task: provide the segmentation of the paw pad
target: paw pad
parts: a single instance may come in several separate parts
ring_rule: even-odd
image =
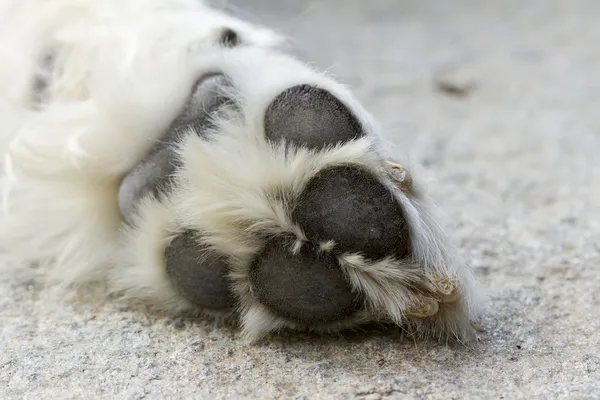
[[[275,142],[284,141],[289,144],[306,147],[315,150],[321,150],[329,146],[333,146],[363,137],[365,134],[358,120],[352,113],[341,101],[326,90],[308,85],[298,85],[286,90],[275,98],[268,107],[265,116],[265,134],[267,139]]]
[[[355,310],[357,303],[357,294],[352,289],[346,280],[335,258],[331,253],[319,251],[318,247],[306,244],[296,252],[293,251],[293,242],[278,237],[268,242],[251,267],[250,276],[253,296],[260,302],[279,315],[297,322],[308,324],[334,321],[350,314]]]
[[[411,248],[408,227],[403,215],[403,210],[386,187],[379,182],[368,172],[352,166],[340,166],[326,169],[315,176],[309,183],[299,198],[291,217],[304,231],[309,239],[314,243],[333,240],[336,244],[335,251],[360,252],[369,258],[375,260],[394,255],[402,259],[411,253]]]
[[[186,231],[174,238],[165,250],[165,261],[167,274],[180,295],[196,306],[209,309],[226,309],[234,306],[234,298],[229,288],[230,284],[228,277],[229,267],[224,258],[213,250],[205,248],[198,243],[195,233],[191,231]]]

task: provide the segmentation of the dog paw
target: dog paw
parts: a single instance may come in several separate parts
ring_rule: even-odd
[[[201,79],[192,91],[188,104],[155,148],[124,179],[119,192],[119,206],[136,239],[123,245],[135,248],[132,259],[149,260],[144,252],[155,254],[151,261],[162,279],[169,282],[173,297],[192,308],[234,311],[245,333],[255,339],[284,327],[306,330],[333,331],[371,322],[389,322],[413,329],[417,333],[463,340],[472,333],[470,322],[476,312],[475,285],[470,271],[457,260],[422,191],[407,168],[389,159],[383,142],[366,113],[343,87],[287,58],[254,58],[249,65],[243,57],[225,64],[221,73]],[[152,210],[158,207],[166,218],[159,218]],[[134,268],[146,268],[140,261]]]

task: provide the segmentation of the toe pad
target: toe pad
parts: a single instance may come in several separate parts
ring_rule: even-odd
[[[368,172],[352,166],[339,166],[323,170],[309,182],[298,200],[292,216],[294,220],[304,231],[309,239],[315,243],[332,240],[336,243],[336,249],[342,251],[359,252],[371,259],[378,259],[388,256],[407,257],[411,251],[408,225],[405,221],[402,208],[389,190]]]
[[[334,321],[350,314],[356,309],[357,297],[346,280],[333,255],[326,253],[318,253],[315,247],[305,244],[297,254],[291,254],[289,243],[283,239],[272,239],[264,248],[257,258],[251,270],[251,282],[254,295],[259,301],[277,314],[295,321],[308,324]]]
[[[265,132],[267,139],[277,142],[282,140],[295,145],[307,147],[311,149],[320,150],[326,147],[350,141],[364,136],[363,130],[358,120],[346,106],[338,99],[326,90],[307,85],[299,85],[288,89],[276,97],[267,109],[265,116]]]
[[[234,298],[229,289],[229,281],[227,277],[228,266],[222,256],[212,250],[204,248],[194,239],[194,232],[186,231],[178,236],[170,243],[165,252],[167,274],[178,291],[185,299],[196,306],[205,308],[216,309],[231,308],[234,304]]]

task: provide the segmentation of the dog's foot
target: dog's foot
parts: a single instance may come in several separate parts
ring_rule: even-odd
[[[232,51],[218,74],[202,78],[195,87],[185,109],[154,149],[122,182],[118,204],[130,228],[124,248],[133,269],[149,268],[139,260],[152,260],[155,279],[169,282],[169,302],[196,308],[237,313],[245,333],[255,338],[283,327],[324,331],[336,330],[374,321],[388,322],[415,327],[419,333],[429,333],[461,340],[471,334],[474,288],[469,270],[457,262],[421,191],[408,169],[389,159],[385,145],[368,115],[344,88],[290,58],[251,50]]]

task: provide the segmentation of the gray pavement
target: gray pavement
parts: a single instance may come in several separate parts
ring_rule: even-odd
[[[256,346],[239,341],[235,331],[206,321],[195,322],[154,317],[113,303],[75,302],[58,305],[37,270],[0,274],[0,398],[170,399],[174,398],[417,399],[600,399],[600,162],[596,156],[600,149],[600,2],[596,0],[330,0],[316,1],[238,0],[231,8],[247,18],[272,24],[297,39],[295,44],[304,58],[331,71],[350,86],[393,135],[398,149],[426,167],[430,191],[448,215],[452,235],[476,270],[489,298],[480,341],[468,348],[410,341],[393,332],[368,332],[330,337],[284,334]]]

